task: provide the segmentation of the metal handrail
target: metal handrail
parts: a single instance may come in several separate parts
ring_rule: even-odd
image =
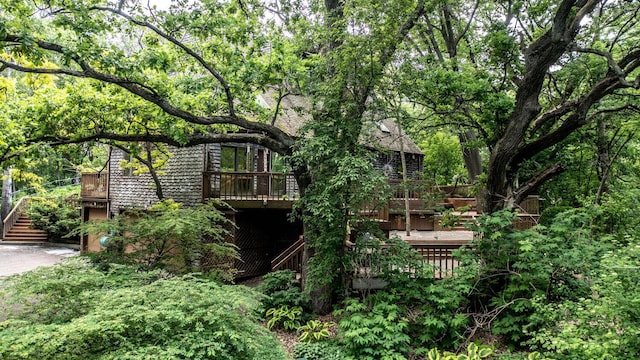
[[[5,238],[9,232],[14,226],[17,222],[17,221],[20,216],[28,206],[30,201],[31,197],[26,196],[21,198],[18,202],[3,221],[3,238]]]

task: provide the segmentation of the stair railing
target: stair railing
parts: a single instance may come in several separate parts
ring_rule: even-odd
[[[25,196],[20,199],[7,216],[3,221],[3,238],[5,238],[9,232],[17,222],[20,216],[28,207],[31,197]]]
[[[303,237],[300,237],[297,241],[286,249],[280,254],[271,261],[271,271],[284,270],[284,269],[293,270],[297,272],[300,272],[302,268],[303,256],[305,241]]]

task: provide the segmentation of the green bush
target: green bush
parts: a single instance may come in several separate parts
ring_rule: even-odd
[[[640,241],[633,239],[631,243],[616,250],[606,252],[601,259],[602,269],[597,277],[593,279],[592,293],[580,299],[558,303],[551,306],[542,302],[536,302],[537,314],[546,326],[533,330],[532,339],[527,343],[550,356],[557,359],[589,358],[594,359],[618,359],[635,358],[640,352],[640,300],[640,280],[637,273],[640,268]]]
[[[299,281],[296,278],[295,272],[291,270],[282,270],[269,273],[264,275],[263,282],[256,288],[266,296],[262,302],[265,309],[278,308],[284,305],[291,307],[299,307],[308,313],[311,309],[311,303],[308,295],[302,292]]]
[[[402,314],[402,310],[398,305],[382,301],[377,302],[369,306],[355,299],[348,299],[344,309],[338,310],[334,313],[339,317],[339,331],[346,354],[345,359],[365,359],[370,360],[389,359],[405,359],[410,350],[409,344],[411,340],[407,333],[408,321]]]
[[[318,320],[310,320],[304,325],[300,326],[297,330],[300,334],[299,341],[302,342],[317,342],[327,340],[331,336],[330,329],[335,324],[331,322],[326,322],[324,323]]]
[[[80,239],[78,235],[67,236],[81,224],[79,200],[76,193],[75,196],[61,197],[63,196],[51,197],[32,197],[26,213],[32,221],[35,228],[43,230],[47,232],[49,241],[54,242],[75,243],[79,243]]]
[[[355,271],[363,268],[372,269],[372,276],[378,276],[387,283],[386,287],[373,295],[365,294],[365,303],[370,304],[381,302],[395,305],[399,315],[406,319],[407,327],[404,332],[412,338],[411,347],[416,351],[436,347],[454,348],[463,341],[469,319],[465,310],[468,296],[475,280],[475,271],[470,268],[464,274],[460,272],[455,276],[438,279],[433,278],[434,269],[431,265],[423,263],[422,257],[405,242],[396,238],[385,240],[384,245],[374,237],[359,239],[350,254],[351,268]]]
[[[275,337],[259,324],[259,295],[246,287],[220,285],[212,281],[191,276],[168,277],[160,271],[140,273],[130,266],[114,266],[108,274],[100,272],[83,259],[72,259],[68,264],[37,270],[24,276],[11,277],[0,284],[0,324],[0,358],[9,360],[32,359],[210,359],[248,360],[261,359],[286,359],[286,355]],[[65,315],[55,314],[67,308],[70,312]]]
[[[569,206],[552,206],[543,210],[540,217],[539,222],[541,225],[548,226],[553,224],[553,222],[557,215],[569,210],[572,210],[573,208]]]
[[[344,360],[345,357],[344,352],[339,346],[331,342],[318,342],[314,343],[300,342],[294,346],[293,353],[294,359],[317,360]]]
[[[467,346],[466,353],[461,354],[457,354],[449,352],[445,352],[441,353],[439,350],[435,349],[430,350],[427,355],[427,360],[478,360],[490,357],[493,353],[493,350],[489,347],[484,346],[480,347],[474,343],[472,343]]]
[[[278,308],[271,308],[266,311],[267,322],[267,326],[269,329],[276,328],[280,328],[286,330],[294,330],[300,327],[301,320],[302,316],[302,309],[298,307],[289,308],[286,304]]]
[[[202,204],[193,208],[183,208],[181,204],[166,200],[155,205],[146,211],[133,210],[109,220],[93,221],[84,224],[74,233],[81,234],[110,234],[106,255],[94,257],[95,260],[137,265],[143,270],[164,269],[174,273],[203,272],[216,279],[232,282],[235,274],[234,260],[238,258],[237,247],[226,240],[229,235],[228,228],[232,226],[223,213],[216,208],[214,203]]]
[[[481,280],[475,287],[471,300],[476,304],[481,304],[482,308],[471,309],[486,314],[495,314],[490,324],[492,332],[496,335],[503,335],[511,346],[519,346],[522,341],[526,339],[525,331],[544,326],[534,315],[536,311],[532,299],[540,299],[548,304],[570,300],[572,301],[590,294],[590,279],[598,265],[599,254],[609,247],[609,240],[602,235],[596,243],[591,232],[590,225],[597,213],[578,209],[565,212],[548,227],[539,227],[533,230],[519,231],[512,226],[516,215],[508,210],[480,217],[474,231],[483,235],[476,242],[471,256],[475,256],[482,265],[479,276]]]

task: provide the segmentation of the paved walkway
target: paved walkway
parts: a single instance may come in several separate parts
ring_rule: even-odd
[[[58,247],[54,245],[6,245],[0,244],[0,278],[15,274],[21,273],[35,269],[41,266],[51,266],[69,257],[78,255],[79,251],[63,247]]]

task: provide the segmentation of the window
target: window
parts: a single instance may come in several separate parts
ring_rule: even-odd
[[[221,171],[232,172],[238,171],[247,172],[252,172],[254,169],[254,150],[249,147],[239,147],[221,146]]]
[[[273,152],[271,154],[271,171],[275,173],[286,173],[290,171],[290,170],[284,159],[280,154]]]
[[[134,163],[133,165],[131,154],[125,151],[124,158],[119,162],[119,166],[122,171],[122,175],[125,176],[134,176]]]

